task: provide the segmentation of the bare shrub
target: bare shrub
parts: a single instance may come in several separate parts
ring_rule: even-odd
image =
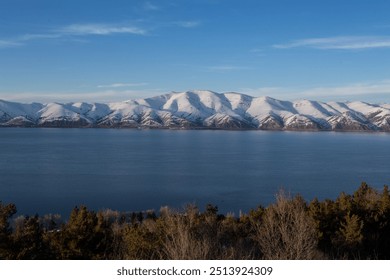
[[[254,223],[255,227],[255,239],[258,243],[261,249],[264,259],[299,260],[303,260],[316,259],[321,257],[317,249],[317,241],[315,228],[315,224],[306,211],[306,204],[302,198],[298,197],[292,198],[288,196],[281,190],[276,197],[276,203],[268,207],[265,211],[262,220]]]
[[[199,235],[197,234],[199,223],[199,216],[197,208],[192,206],[188,206],[184,214],[166,209],[164,209],[164,215],[162,216],[164,225],[165,235],[162,251],[163,255],[162,258],[176,260],[198,260],[211,259],[213,250],[211,242],[207,235]]]

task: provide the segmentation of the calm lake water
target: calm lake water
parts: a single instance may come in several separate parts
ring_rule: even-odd
[[[293,193],[299,193],[309,200],[315,197],[320,199],[337,197],[341,191],[351,193],[364,181],[379,189],[385,184],[390,184],[390,134],[371,133],[295,132],[189,130],[76,129],[0,128],[0,201],[16,203],[19,214],[34,214],[59,213],[67,216],[74,206],[83,204],[94,210],[106,208],[134,211],[153,209],[158,210],[165,204],[179,209],[187,203],[196,203],[202,210],[208,202],[217,205],[222,213],[246,211],[260,204],[266,205],[274,201],[274,195],[282,187]]]

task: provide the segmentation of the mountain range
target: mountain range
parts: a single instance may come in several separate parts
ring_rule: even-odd
[[[162,128],[189,129],[194,128],[233,129],[290,130],[323,130],[346,131],[385,131],[390,132],[390,104],[372,104],[360,101],[348,102],[325,102],[305,100],[289,101],[284,101],[268,97],[254,97],[238,93],[218,93],[211,91],[189,91],[185,92],[174,92],[169,94],[143,99],[137,99],[113,103],[87,103],[83,102],[71,103],[35,103],[27,104],[0,100],[0,126],[7,127],[92,127],[117,128],[121,127],[136,128]]]

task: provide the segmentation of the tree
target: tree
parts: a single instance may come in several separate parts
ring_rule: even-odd
[[[122,239],[124,250],[123,255],[125,259],[157,259],[161,258],[162,237],[163,236],[160,223],[158,223],[151,219],[146,219],[141,223],[133,223],[125,225],[122,231]]]
[[[21,224],[16,228],[12,236],[14,245],[13,254],[13,258],[18,259],[31,260],[42,259],[46,259],[50,257],[48,253],[47,247],[43,239],[43,230],[40,224],[38,215],[31,217],[24,217]]]
[[[345,222],[341,222],[341,226],[339,231],[343,239],[343,243],[347,246],[351,248],[353,248],[357,246],[362,243],[363,237],[362,231],[363,227],[363,223],[364,224],[358,216],[354,214],[347,214],[345,217]]]
[[[98,215],[92,211],[88,211],[85,206],[80,206],[80,208],[76,207],[73,210],[68,221],[58,234],[55,234],[57,240],[54,246],[56,246],[62,259],[98,259],[107,258],[108,254],[109,254],[108,249],[111,243],[112,234],[112,230],[107,222],[104,220],[102,215]]]
[[[0,259],[6,259],[10,258],[12,251],[12,240],[10,236],[12,232],[12,231],[9,224],[9,219],[17,212],[15,204],[10,204],[4,205],[0,200]]]

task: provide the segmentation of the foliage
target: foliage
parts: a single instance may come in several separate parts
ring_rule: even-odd
[[[84,206],[74,208],[66,222],[62,222],[60,216],[49,214],[42,217],[37,216],[12,218],[16,211],[15,204],[0,204],[0,259],[390,259],[390,194],[386,185],[381,192],[364,183],[351,195],[342,193],[334,200],[327,199],[323,201],[316,199],[308,203],[300,196],[291,197],[282,192],[277,194],[276,202],[265,208],[261,206],[237,217],[231,214],[223,215],[218,213],[218,206],[207,205],[204,211],[200,211],[195,205],[189,205],[181,211],[163,207],[158,213],[151,211],[134,213],[103,210],[98,212],[90,211]]]

